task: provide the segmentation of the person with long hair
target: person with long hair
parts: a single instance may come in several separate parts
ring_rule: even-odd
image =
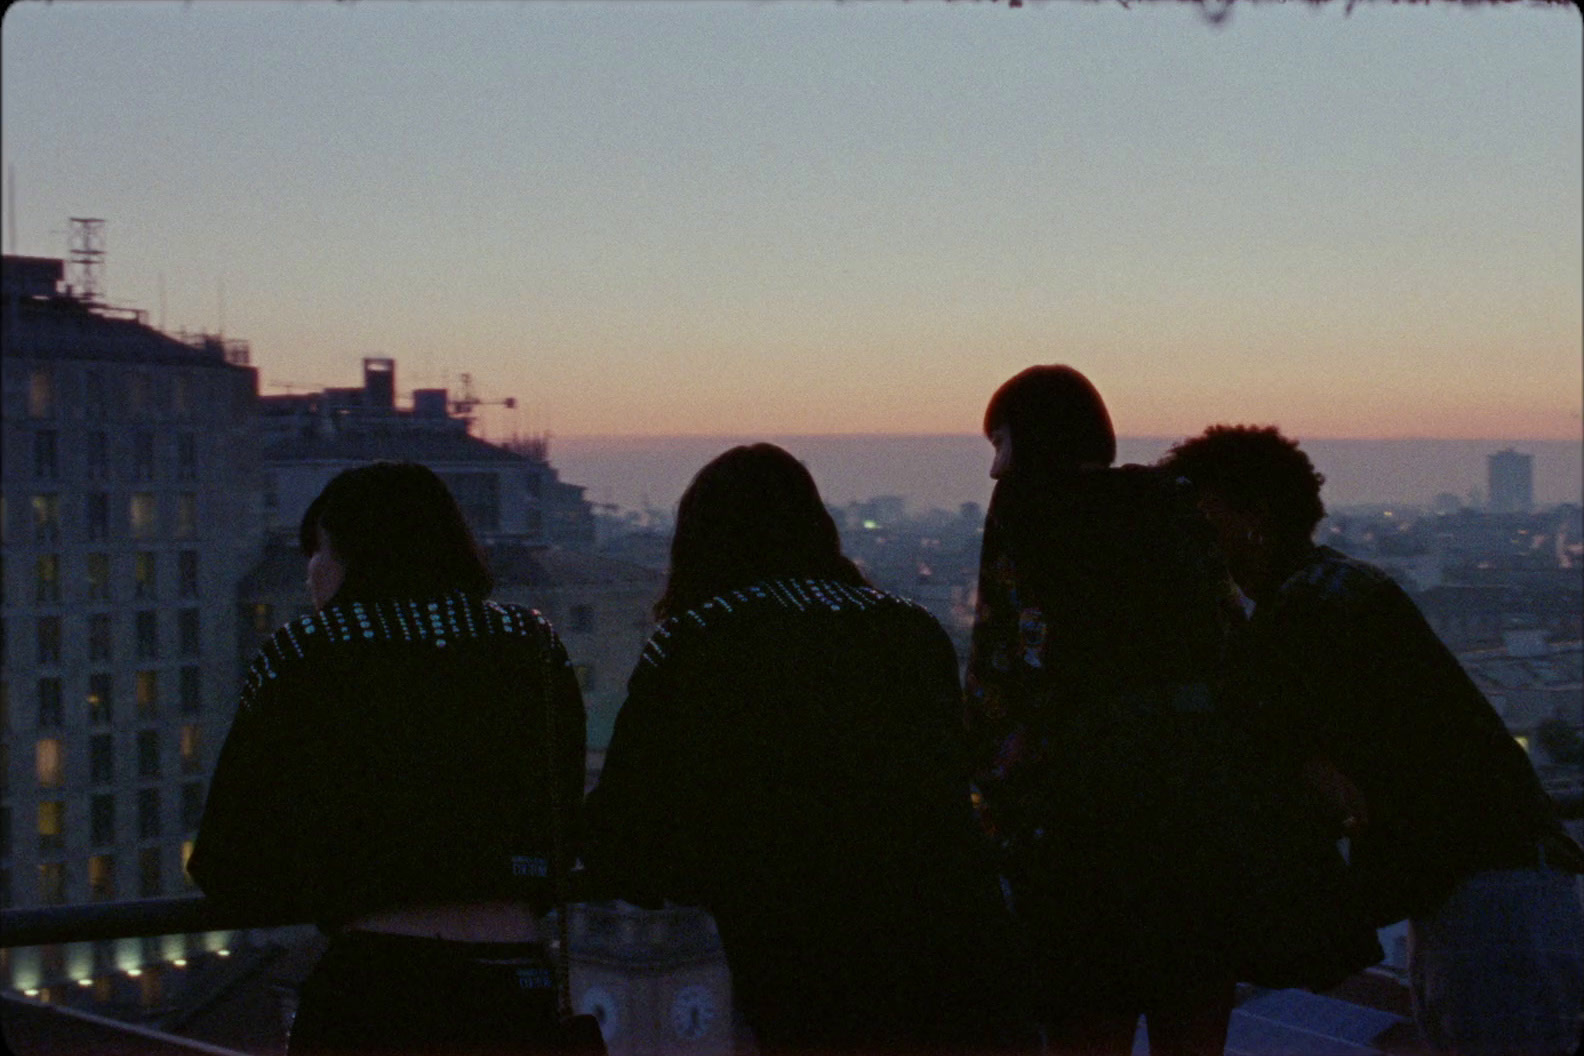
[[[1163,465],[1191,482],[1238,582],[1255,606],[1247,631],[1248,695],[1260,705],[1263,744],[1298,761],[1317,791],[1327,796],[1351,840],[1351,865],[1375,925],[1409,920],[1409,974],[1416,1018],[1432,1046],[1446,1052],[1561,1056],[1576,1051],[1584,992],[1584,920],[1576,887],[1584,853],[1566,834],[1523,749],[1408,595],[1385,571],[1312,540],[1325,509],[1320,493],[1324,479],[1299,445],[1272,426],[1214,426],[1172,448]]]
[[[585,714],[576,680],[554,630],[535,610],[487,601],[492,579],[459,507],[441,479],[421,464],[380,462],[348,470],[332,479],[303,515],[299,536],[315,613],[284,625],[264,644],[247,670],[236,715],[218,760],[188,870],[213,900],[252,913],[317,923],[330,943],[303,986],[288,1048],[291,1054],[528,1051],[553,1044],[558,1023],[555,965],[548,955],[543,916],[550,909],[557,827],[571,854],[583,788]]]
[[[956,655],[945,630],[920,606],[874,588],[842,553],[838,531],[805,467],[780,447],[762,443],[730,449],[700,470],[680,501],[668,580],[655,612],[660,621],[633,672],[598,785],[588,797],[585,859],[591,885],[635,904],[689,903],[711,910],[720,930],[738,1006],[763,1053],[975,1052],[1006,1044],[1020,1026],[1014,1004],[1020,976],[1012,967],[1000,893],[973,831]]]

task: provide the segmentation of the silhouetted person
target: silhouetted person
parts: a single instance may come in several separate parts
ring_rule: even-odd
[[[1154,1053],[1210,1054],[1223,1049],[1234,993],[1234,975],[1213,912],[1223,901],[1203,774],[1225,768],[1212,744],[1220,664],[1239,612],[1210,532],[1182,486],[1155,470],[1131,465],[1114,468],[1115,437],[1105,404],[1085,376],[1067,366],[1035,366],[1005,382],[988,404],[983,428],[996,449],[991,475],[998,479],[986,519],[969,681],[968,716],[978,747],[982,821],[998,845],[1014,911],[1038,949],[1037,993],[1051,1048],[1060,1053],[1128,1053],[1142,1013]]]
[[[778,446],[758,444],[729,450],[700,470],[680,500],[668,581],[656,612],[661,620],[632,675],[597,788],[588,797],[585,860],[592,883],[636,904],[655,906],[665,900],[706,906],[718,921],[738,1006],[765,1053],[981,1051],[1019,1025],[1011,996],[1020,976],[1008,963],[1004,909],[973,830],[956,658],[947,634],[922,607],[870,587],[841,550],[838,533],[806,468]]]
[[[1464,1054],[1572,1054],[1584,995],[1584,931],[1575,875],[1584,865],[1584,855],[1566,835],[1523,750],[1406,593],[1383,570],[1311,541],[1323,513],[1320,475],[1297,444],[1272,427],[1215,426],[1173,448],[1164,464],[1193,482],[1238,582],[1255,605],[1246,643],[1267,745],[1306,764],[1312,781],[1329,795],[1352,835],[1351,862],[1378,925],[1408,918],[1411,983],[1418,1022],[1437,1049]]]
[[[543,1044],[556,1023],[556,990],[541,917],[551,905],[551,758],[565,830],[570,838],[584,786],[584,710],[575,679],[551,626],[534,610],[484,600],[493,584],[457,504],[437,476],[415,463],[376,463],[340,473],[308,507],[299,529],[315,614],[287,623],[263,646],[248,670],[236,717],[219,758],[189,870],[214,900],[317,922],[331,942],[303,987],[289,1045],[291,1056],[325,1053],[528,1052]],[[552,706],[556,743],[548,744]]]

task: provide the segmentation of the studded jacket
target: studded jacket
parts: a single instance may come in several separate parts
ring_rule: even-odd
[[[588,797],[585,859],[593,885],[627,901],[656,906],[665,900],[704,905],[718,922],[740,1006],[763,1042],[827,1048],[854,1044],[862,1030],[885,1028],[929,1036],[958,993],[974,994],[973,975],[996,963],[988,953],[967,953],[989,939],[1000,898],[973,826],[955,650],[942,627],[918,605],[872,588],[815,579],[775,579],[719,596],[660,625],[649,640],[629,684],[598,785]],[[994,985],[1005,990],[1007,973],[997,973]]]
[[[247,671],[236,716],[218,760],[188,871],[207,894],[220,901],[317,922],[328,929],[362,913],[420,902],[524,897],[543,908],[549,904],[550,821],[545,686],[555,698],[555,758],[568,839],[574,839],[584,780],[585,711],[564,651],[549,624],[532,609],[477,600],[459,592],[437,598],[339,602],[284,626],[261,648]]]

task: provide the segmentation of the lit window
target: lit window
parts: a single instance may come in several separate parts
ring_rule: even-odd
[[[40,603],[59,603],[61,599],[60,582],[60,556],[55,554],[43,554],[36,559],[36,585],[35,600]]]
[[[89,616],[88,653],[90,662],[109,662],[113,657],[112,615],[108,613],[94,613]]]
[[[111,794],[95,794],[90,801],[90,823],[92,844],[96,846],[112,845],[115,841],[116,822],[115,797]]]
[[[111,599],[110,582],[110,568],[109,555],[101,553],[93,553],[86,556],[86,566],[89,601],[106,601]]]
[[[180,850],[181,856],[181,866],[186,885],[190,887],[195,886],[195,882],[191,876],[187,871],[188,865],[194,846],[194,840],[186,840],[182,842]]]
[[[142,670],[135,674],[135,700],[139,718],[150,718],[157,715],[159,697],[158,672],[153,670]]]
[[[53,377],[47,369],[40,368],[31,371],[28,395],[28,413],[30,418],[40,418],[49,417],[53,412],[53,398],[54,394]]]
[[[252,606],[252,621],[254,632],[260,635],[270,635],[275,629],[275,620],[272,606],[267,603],[257,603]]]
[[[157,564],[156,553],[143,551],[134,555],[133,577],[134,583],[134,599],[151,600],[157,598]]]
[[[137,740],[138,776],[142,778],[158,778],[161,772],[159,735],[157,730],[145,730],[138,733]]]
[[[111,723],[113,716],[113,680],[110,672],[96,672],[89,675],[89,690],[86,700],[88,707],[89,724],[100,725]]]
[[[158,531],[157,498],[153,493],[140,492],[131,494],[129,501],[129,517],[131,533],[134,538],[152,538]]]
[[[192,774],[202,772],[201,730],[200,726],[188,724],[181,727],[179,735],[179,749],[181,769],[184,774]]]
[[[88,876],[89,896],[92,901],[103,901],[112,900],[115,895],[114,872],[114,857],[108,854],[92,855],[88,860]]]
[[[64,781],[64,756],[62,743],[59,739],[50,738],[36,741],[36,771],[37,781],[40,788],[51,789],[63,787]]]
[[[60,508],[58,495],[52,494],[32,495],[34,542],[52,544],[59,542],[60,536]]]
[[[197,533],[197,499],[195,493],[186,492],[177,495],[175,533],[177,538],[193,538]]]
[[[65,815],[65,802],[57,800],[39,802],[37,809],[37,828],[39,839],[39,849],[44,850],[58,850],[64,845]]]

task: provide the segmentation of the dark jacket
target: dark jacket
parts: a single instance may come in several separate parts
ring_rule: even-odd
[[[1546,841],[1551,863],[1577,872],[1584,860],[1563,829],[1523,749],[1408,596],[1385,572],[1326,547],[1315,547],[1306,562],[1252,618],[1249,645],[1258,667],[1268,742],[1294,754],[1324,756],[1355,783],[1366,797],[1370,827],[1353,840],[1352,859],[1379,923],[1430,913],[1460,879],[1484,870],[1534,867],[1538,842]]]
[[[1017,981],[986,947],[1004,939],[999,893],[973,833],[956,658],[947,634],[923,608],[874,589],[821,580],[781,579],[726,594],[659,625],[632,676],[600,779],[588,802],[585,859],[593,885],[634,903],[656,905],[665,900],[705,905],[718,921],[739,1005],[763,1047],[838,1049],[880,1044],[984,1042],[983,1023]]]
[[[366,912],[422,902],[522,898],[548,909],[551,844],[545,687],[550,685],[555,705],[555,759],[565,831],[573,841],[584,782],[584,711],[575,679],[555,633],[537,612],[453,594],[433,599],[336,603],[282,627],[261,649],[248,670],[235,720],[219,757],[188,871],[215,900],[319,922],[326,930]]]

